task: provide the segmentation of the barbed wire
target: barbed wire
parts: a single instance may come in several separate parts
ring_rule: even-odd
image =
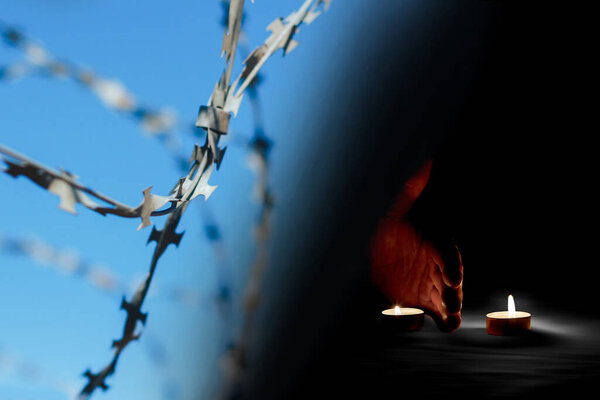
[[[87,89],[95,96],[108,108],[131,117],[138,122],[142,129],[160,140],[171,154],[177,167],[185,171],[188,167],[188,159],[182,155],[180,147],[181,142],[178,138],[178,132],[182,131],[188,132],[193,137],[198,135],[199,131],[193,122],[184,123],[172,107],[156,107],[144,105],[136,99],[137,97],[118,80],[100,76],[89,67],[78,67],[76,63],[70,60],[60,59],[37,41],[28,37],[23,30],[0,20],[0,34],[5,44],[20,51],[25,57],[25,61],[18,61],[10,65],[0,66],[0,81],[14,81],[27,76],[40,76],[72,81]],[[221,238],[221,231],[213,219],[210,226],[206,226],[207,234],[211,234],[208,229],[212,230],[213,236]],[[234,145],[247,146],[248,141],[235,135],[228,142]],[[217,243],[214,239],[209,237],[210,243]]]
[[[222,161],[225,151],[217,146],[221,135],[227,133],[230,114],[225,108],[225,103],[228,99],[229,84],[239,32],[243,7],[243,0],[234,0],[230,7],[228,31],[224,34],[222,51],[225,55],[226,67],[210,98],[208,106],[201,106],[196,124],[207,131],[205,146],[200,147],[196,145],[192,157],[194,164],[189,174],[195,169],[201,172],[200,176],[206,171],[212,172],[213,162],[218,167]],[[112,361],[98,373],[94,374],[88,369],[83,373],[89,380],[80,393],[80,399],[86,399],[98,388],[107,389],[105,379],[114,373],[120,355],[123,350],[130,342],[140,337],[135,332],[138,320],[144,325],[148,314],[141,312],[141,308],[151,282],[158,260],[169,244],[178,245],[183,234],[177,234],[176,229],[183,213],[189,203],[185,203],[170,214],[161,232],[154,228],[147,242],[155,241],[156,245],[147,277],[134,294],[131,303],[123,299],[121,306],[127,313],[122,338],[114,341],[113,345],[115,352]],[[188,199],[194,194],[190,192]]]
[[[28,238],[7,236],[0,233],[0,252],[9,255],[26,257],[45,267],[52,267],[53,270],[66,275],[78,277],[100,291],[113,297],[130,289],[138,279],[126,282],[113,273],[111,268],[104,265],[86,260],[73,251],[58,248],[36,238]],[[202,296],[196,291],[180,285],[170,284],[170,285],[153,286],[154,298],[175,302],[197,308],[216,302],[214,296]],[[173,399],[173,394],[178,391],[175,381],[167,372],[165,367],[169,362],[169,356],[163,342],[156,335],[145,333],[146,354],[154,366],[158,368],[167,378],[164,383],[165,391],[171,393],[164,398]],[[22,378],[38,383],[41,368],[34,363],[22,361],[17,362],[7,351],[0,348],[0,366],[16,374]],[[70,398],[74,398],[78,391],[76,384],[72,383],[68,386],[70,390]],[[56,388],[65,385],[52,384]]]
[[[14,178],[24,176],[39,186],[56,195],[60,198],[59,208],[76,215],[75,204],[79,204],[104,216],[110,214],[126,218],[141,218],[141,222],[137,229],[141,229],[152,224],[149,216],[157,216],[169,214],[200,195],[207,199],[217,187],[209,186],[208,181],[212,173],[212,164],[203,170],[196,169],[194,164],[186,177],[181,177],[168,196],[163,196],[151,194],[151,186],[143,190],[143,201],[137,206],[130,206],[105,195],[77,182],[77,176],[65,170],[58,172],[7,147],[0,144],[0,158],[9,167],[3,171]],[[198,145],[194,149],[191,161],[207,164],[207,160],[197,160],[200,153]],[[92,200],[89,195],[109,205],[101,205]],[[167,209],[159,210],[168,203],[172,203]]]
[[[179,146],[181,142],[177,138],[177,133],[181,130],[197,137],[199,130],[192,123],[184,124],[172,108],[168,107],[160,108],[144,105],[135,100],[136,96],[119,81],[99,76],[90,68],[77,67],[75,62],[71,61],[60,60],[37,41],[30,38],[21,30],[9,24],[0,21],[0,34],[4,39],[4,43],[13,48],[20,50],[25,56],[25,61],[19,61],[11,65],[0,67],[0,80],[6,81],[19,79],[27,75],[34,75],[48,77],[61,80],[68,80],[81,84],[99,99],[107,107],[135,118],[143,129],[159,139],[171,155],[177,167],[185,172],[188,168],[188,159],[181,155]],[[226,254],[222,232],[214,216],[210,210],[209,204],[205,204],[202,210],[202,214],[206,237],[211,245],[215,261],[219,264],[225,264]],[[174,296],[179,295],[186,298],[188,303],[195,301],[193,293],[171,287]],[[246,146],[248,142],[236,136],[230,143]]]
[[[182,160],[176,133],[185,129],[189,134],[198,135],[198,130],[193,123],[183,124],[172,108],[166,107],[154,112],[157,108],[140,105],[135,96],[119,81],[99,76],[90,69],[76,67],[73,61],[60,61],[38,42],[27,37],[21,30],[0,21],[0,34],[4,39],[4,43],[20,50],[25,56],[25,61],[21,60],[9,66],[0,66],[0,81],[13,81],[28,76],[37,76],[78,83],[98,98],[106,107],[123,115],[133,117],[142,129],[159,139],[173,158],[177,167],[181,169],[187,169],[187,159]],[[79,277],[100,291],[111,296],[126,292],[136,287],[140,279],[135,279],[129,282],[122,281],[106,267],[84,260],[72,252],[59,249],[39,240],[4,236],[0,235],[0,252],[27,257],[44,266],[51,266],[54,270],[67,275]],[[217,303],[219,310],[223,309],[222,303],[228,298],[229,284],[222,281],[217,292],[204,295],[183,286],[174,284],[154,286],[151,293],[152,297],[175,302],[194,308],[203,307]],[[221,230],[207,205],[201,209],[207,238],[212,247],[215,260],[218,264],[225,264],[226,253]],[[164,346],[156,338],[151,346],[147,344],[147,352],[156,366],[167,358]],[[165,390],[167,398],[172,398],[179,390],[172,379],[164,384],[171,389]],[[240,144],[239,138],[234,144]]]
[[[190,161],[191,165],[187,176],[181,178],[168,196],[151,195],[150,188],[143,191],[144,199],[138,207],[128,206],[78,183],[71,173],[64,171],[59,173],[0,144],[0,153],[5,154],[2,158],[9,168],[4,171],[14,177],[25,176],[43,188],[59,196],[61,202],[60,207],[68,211],[75,212],[74,206],[77,202],[87,208],[105,215],[112,214],[124,217],[139,217],[143,220],[138,229],[151,225],[150,216],[169,214],[162,230],[153,229],[148,240],[156,243],[147,276],[137,289],[129,303],[124,297],[120,305],[127,313],[121,338],[113,341],[114,354],[110,362],[96,374],[87,369],[84,374],[88,381],[81,391],[78,398],[87,399],[98,388],[107,390],[106,378],[114,374],[122,351],[131,342],[138,339],[140,334],[135,332],[139,321],[145,324],[147,316],[141,309],[147,294],[159,259],[170,243],[178,246],[183,234],[175,232],[178,224],[190,201],[201,194],[207,199],[216,188],[208,184],[214,165],[219,168],[226,150],[218,145],[222,135],[227,134],[231,115],[236,116],[245,91],[251,85],[266,60],[280,48],[287,54],[299,44],[292,39],[299,25],[311,23],[321,12],[315,9],[322,3],[328,6],[330,1],[320,0],[306,0],[299,9],[288,16],[285,20],[278,18],[267,27],[272,33],[262,45],[251,52],[245,61],[243,70],[234,82],[230,84],[235,54],[239,37],[244,0],[230,0],[228,25],[223,38],[222,55],[225,55],[225,68],[211,95],[207,106],[200,106],[196,126],[206,131],[205,143],[202,147],[195,145]],[[110,207],[97,205],[86,194],[108,203]],[[166,209],[158,210],[170,202],[171,206]],[[269,215],[262,212],[262,218]]]
[[[259,216],[253,232],[256,243],[256,251],[245,288],[241,331],[227,347],[219,362],[223,377],[221,388],[218,399],[234,398],[241,388],[239,387],[248,367],[247,345],[253,329],[255,312],[260,303],[262,278],[268,265],[268,243],[272,210],[274,206],[274,197],[268,182],[269,172],[269,154],[274,142],[265,135],[258,91],[258,87],[262,80],[256,69],[248,69],[260,65],[280,47],[286,55],[299,44],[292,38],[300,22],[310,23],[320,14],[314,10],[323,2],[326,10],[329,6],[330,1],[316,1],[311,9],[309,2],[305,2],[298,11],[292,13],[284,21],[280,18],[273,21],[267,28],[272,34],[263,44],[249,53],[245,47],[247,40],[242,31],[241,50],[244,54],[246,67],[238,79],[245,79],[239,90],[248,92],[249,101],[251,106],[254,128],[252,137],[247,144],[248,152],[247,164],[256,176],[253,192],[253,196],[260,206]],[[227,2],[223,0],[224,9],[227,10]]]
[[[82,258],[75,251],[62,249],[36,238],[8,236],[0,233],[0,252],[9,255],[25,257],[34,261],[42,266],[50,267],[55,271],[68,276],[77,277],[101,292],[113,297],[121,293],[128,291],[139,283],[139,279],[125,281],[113,272],[114,268]],[[172,284],[166,285],[153,286],[153,297],[186,305],[186,306],[196,308],[206,305],[211,302],[210,296],[203,296],[195,290],[186,287],[182,285]]]
[[[59,377],[55,371],[51,371],[43,366],[12,351],[7,350],[4,345],[0,342],[0,371],[3,371],[11,380],[15,379],[22,380],[41,388],[50,389],[58,393],[63,394],[65,399],[73,399],[78,395],[80,386],[78,382],[74,380],[69,380]],[[166,368],[169,364],[169,358],[162,342],[156,337],[152,335],[146,335],[146,353],[154,366],[166,376],[162,385],[162,397],[166,400],[176,400],[180,398],[180,388],[178,382],[166,372]]]
[[[158,260],[168,245],[172,243],[178,245],[182,235],[174,231],[183,213],[192,199],[202,194],[206,197],[216,188],[207,184],[212,171],[213,164],[209,160],[211,153],[196,145],[191,159],[192,165],[187,176],[181,180],[171,193],[178,199],[172,206],[172,210],[162,231],[153,229],[148,242],[157,241],[149,272],[136,291],[131,302],[127,302],[125,298],[122,299],[121,308],[127,311],[127,316],[123,330],[123,334],[120,339],[113,341],[113,346],[116,350],[110,363],[98,373],[94,374],[88,368],[83,375],[88,378],[88,382],[80,393],[80,399],[86,399],[98,386],[105,391],[108,387],[103,380],[114,373],[121,352],[130,342],[139,338],[139,333],[134,333],[138,320],[145,324],[146,314],[140,311],[143,302],[147,295]],[[14,176],[18,176],[22,170],[28,167],[34,171],[25,174],[36,183],[45,188],[52,187],[53,183],[58,180],[57,174],[45,167],[1,146],[0,151],[23,163],[26,167],[5,159],[10,168],[6,171]],[[78,190],[94,193],[97,197],[102,198],[88,188],[75,183],[68,176],[58,182],[66,182],[69,186],[63,186],[61,194],[72,192],[71,197],[66,199],[71,201],[72,206],[76,199],[88,206],[88,201]],[[148,189],[145,193],[145,202],[139,207],[143,209],[147,201],[151,205],[146,207],[146,214],[142,216],[148,218],[150,214],[148,210],[166,200],[157,195],[158,199],[150,197]],[[48,176],[53,179],[49,182]]]
[[[161,108],[144,105],[137,101],[135,95],[123,85],[120,81],[100,76],[89,68],[78,67],[74,61],[60,60],[46,48],[37,41],[27,37],[23,31],[9,24],[0,21],[0,35],[8,46],[19,50],[25,55],[25,61],[19,61],[11,65],[0,67],[0,80],[16,80],[28,75],[34,75],[72,81],[81,85],[97,97],[108,108],[129,116],[140,123],[141,128],[161,140],[167,150],[172,156],[177,167],[185,171],[188,167],[188,160],[180,154],[180,141],[177,137],[178,131],[185,131],[192,135],[198,135],[198,130],[193,123],[183,123],[175,111],[170,107]],[[222,232],[213,216],[205,227],[208,239],[214,246],[215,259],[224,259],[225,250],[222,244]],[[236,145],[247,144],[239,138],[231,142]]]
[[[261,225],[268,219],[262,218],[266,197],[268,170],[267,156],[272,145],[271,141],[265,136],[262,115],[258,93],[258,86],[262,81],[261,75],[256,75],[253,79],[247,90],[254,128],[252,138],[245,143],[248,150],[247,164],[256,176],[253,194],[254,199],[261,203],[261,216],[253,231],[265,231]],[[244,338],[248,336],[250,325],[243,323],[244,330],[237,336],[234,335],[230,319],[229,324],[222,326],[224,336],[230,339],[226,341],[224,352],[219,361],[220,370],[222,375],[218,398],[225,399],[232,396],[246,367],[245,346]],[[260,271],[265,269],[267,265],[257,268],[257,264],[266,262],[266,253],[267,235],[255,236],[257,240],[256,257],[249,281],[255,283],[261,279],[256,274]],[[245,61],[250,53],[248,45],[248,40],[242,27],[239,42],[240,54]],[[223,7],[224,17],[221,23],[226,26],[229,9],[229,0],[220,0]],[[252,319],[249,314],[246,306],[242,320],[247,321]],[[259,289],[254,283],[252,288]],[[253,296],[258,296],[258,292],[254,292]]]
[[[25,60],[8,65],[0,66],[0,80],[13,81],[20,79],[26,76],[40,76],[72,81],[89,91],[96,97],[108,108],[128,116],[139,124],[142,128],[146,132],[162,141],[181,163],[180,142],[177,137],[177,131],[186,130],[193,134],[196,130],[192,123],[184,124],[172,108],[166,107],[159,108],[141,104],[133,93],[127,88],[120,81],[98,75],[92,69],[79,66],[72,61],[59,58],[38,42],[28,37],[21,29],[0,21],[0,32],[5,44],[20,51],[24,56]]]
[[[222,135],[227,133],[231,114],[236,115],[244,93],[268,58],[280,47],[286,54],[298,45],[292,38],[300,24],[312,22],[320,13],[315,9],[322,3],[328,3],[321,0],[306,0],[298,11],[292,13],[283,21],[280,17],[267,27],[272,33],[263,45],[254,50],[246,60],[244,69],[233,84],[229,84],[239,36],[243,11],[243,0],[232,0],[229,5],[228,26],[223,37],[222,55],[225,55],[226,67],[212,93],[207,106],[201,106],[195,126],[205,129],[207,133],[205,145],[201,147],[196,147],[194,153],[198,159],[199,152],[203,151],[203,160],[207,159],[212,168],[213,162],[218,167],[222,161],[225,150],[217,146]],[[112,361],[96,375],[86,371],[88,382],[81,393],[83,399],[99,387],[106,390],[105,379],[114,373],[120,353],[128,343],[139,338],[134,332],[137,322],[145,323],[146,315],[140,311],[158,259],[170,243],[179,244],[182,235],[176,233],[175,229],[188,203],[183,205],[170,214],[162,231],[153,230],[149,240],[156,240],[157,243],[147,280],[138,289],[131,303],[122,302],[122,306],[128,313],[122,339],[113,342],[116,350]],[[248,308],[252,313],[256,306],[251,304]],[[266,258],[266,252],[261,252],[261,260]],[[257,265],[267,265],[262,260]],[[237,84],[241,82],[241,86],[236,90]],[[239,366],[244,362],[238,362]]]

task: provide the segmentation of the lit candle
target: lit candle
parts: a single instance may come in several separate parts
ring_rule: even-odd
[[[403,308],[396,306],[393,308],[387,309],[382,311],[382,319],[384,324],[395,331],[400,332],[419,331],[423,327],[424,321],[424,313],[422,310],[415,308]]]
[[[531,314],[523,311],[516,311],[514,299],[512,295],[508,295],[508,311],[503,311],[493,312],[486,315],[486,329],[488,334],[504,336],[505,335],[515,335],[522,334],[530,330],[531,324]]]

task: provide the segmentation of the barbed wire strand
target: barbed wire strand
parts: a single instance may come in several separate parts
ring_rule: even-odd
[[[45,267],[52,267],[53,271],[66,275],[78,277],[103,293],[112,297],[133,287],[136,280],[125,282],[112,273],[112,269],[98,263],[91,262],[80,257],[76,252],[57,248],[36,238],[22,238],[0,234],[0,254],[26,257]],[[145,348],[147,356],[158,369],[167,377],[165,383],[165,392],[174,393],[178,392],[178,386],[174,378],[167,373],[165,367],[169,362],[169,357],[165,345],[159,337],[145,332]],[[176,284],[160,286],[157,293],[156,286],[153,287],[155,298],[171,301],[193,307],[207,306],[210,299],[203,298],[195,291]],[[15,364],[9,356],[7,351],[0,351],[0,364],[5,367],[13,366],[8,369],[15,373],[40,370],[33,363],[31,369],[25,363]],[[24,379],[30,378],[35,382],[39,375],[38,373],[24,373],[18,375]],[[71,390],[71,395],[78,392]],[[169,394],[169,400],[174,397]],[[18,367],[22,364],[26,367]]]
[[[221,327],[222,335],[225,339],[223,353],[219,360],[219,366],[221,377],[217,398],[225,399],[231,396],[237,384],[240,373],[244,368],[242,364],[244,357],[238,356],[241,352],[239,345],[240,339],[235,336],[231,316],[221,315]],[[258,143],[258,138],[265,139],[262,115],[258,94],[257,87],[261,80],[261,76],[257,75],[248,89],[248,95],[252,118],[254,126],[252,139],[246,141],[245,146],[249,151],[247,159],[248,165],[254,172],[258,172],[256,168],[256,151],[259,146],[253,146],[252,143]],[[245,12],[242,17],[242,26],[238,46],[240,55],[244,61],[250,55],[248,40],[243,28],[245,17]],[[229,0],[220,0],[224,16],[221,22],[223,26],[227,28],[229,9]],[[259,173],[253,191],[253,196],[256,200],[259,196],[262,180]],[[225,297],[223,306],[220,310],[224,313],[231,312],[231,295]],[[231,288],[224,288],[226,293],[230,294]],[[257,248],[257,254],[261,252],[259,242]],[[262,143],[269,143],[266,139]],[[219,279],[220,283],[224,279]]]
[[[26,257],[42,266],[50,267],[55,271],[63,275],[79,278],[96,289],[100,292],[109,295],[112,299],[116,295],[137,286],[139,279],[133,279],[127,282],[116,275],[113,268],[82,258],[77,252],[58,248],[48,243],[36,238],[8,236],[0,233],[0,254]],[[196,308],[206,305],[210,302],[210,298],[202,296],[197,291],[178,284],[167,284],[153,287],[153,298],[170,301],[185,305],[189,307]]]
[[[253,232],[256,243],[256,251],[254,260],[251,266],[245,289],[241,332],[230,344],[221,358],[220,365],[223,376],[220,392],[216,398],[224,400],[236,397],[241,389],[240,385],[248,369],[248,341],[252,333],[255,319],[255,313],[261,301],[261,282],[268,265],[268,248],[271,217],[274,204],[274,197],[268,182],[269,172],[269,153],[274,143],[265,134],[258,90],[262,77],[257,73],[245,69],[240,76],[246,80],[239,89],[247,91],[252,112],[254,127],[253,135],[248,144],[248,165],[257,177],[253,193],[260,206],[260,212]],[[314,10],[323,2],[326,9],[330,6],[328,1],[317,1],[311,9],[307,0],[297,12],[290,14],[286,20],[291,26],[287,29],[281,25],[282,19],[277,19],[268,26],[272,34],[263,45],[251,52],[247,50],[247,37],[242,37],[239,48],[244,55],[246,67],[254,65],[261,67],[263,57],[268,58],[277,48],[276,40],[285,40],[285,44],[280,46],[286,55],[298,44],[291,38],[303,20],[309,23],[320,14]],[[274,34],[281,39],[273,39]],[[299,21],[294,26],[294,21]]]
[[[71,81],[89,91],[96,97],[108,108],[128,116],[139,124],[144,131],[160,140],[165,144],[175,158],[181,163],[182,159],[180,148],[181,143],[177,136],[178,131],[185,130],[195,134],[195,129],[192,123],[184,124],[176,113],[171,107],[151,107],[138,101],[133,93],[118,80],[97,75],[91,68],[81,67],[71,61],[60,58],[55,55],[37,41],[31,39],[21,30],[0,20],[0,32],[5,44],[21,52],[26,59],[10,65],[0,66],[0,80],[13,81],[32,75]]]
[[[137,229],[141,229],[152,224],[149,216],[159,216],[171,213],[188,201],[202,194],[207,199],[217,186],[208,186],[208,180],[212,172],[212,168],[180,178],[169,196],[163,196],[151,194],[151,186],[143,190],[143,201],[137,206],[129,206],[92,189],[78,182],[76,176],[65,170],[58,172],[5,146],[0,143],[0,159],[9,167],[2,171],[15,178],[24,176],[42,188],[56,195],[60,198],[59,208],[76,215],[75,204],[79,204],[104,216],[110,214],[126,218],[141,218],[141,222]],[[101,205],[92,200],[89,195],[109,205]],[[171,203],[169,207],[161,210],[167,203]]]

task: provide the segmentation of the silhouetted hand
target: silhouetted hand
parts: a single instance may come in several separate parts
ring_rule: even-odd
[[[371,276],[374,283],[394,305],[409,306],[421,308],[434,319],[441,331],[453,331],[459,327],[461,320],[463,269],[460,253],[455,245],[449,242],[435,243],[428,240],[407,221],[406,217],[412,206],[427,184],[431,168],[431,161],[427,161],[414,176],[407,181],[390,210],[380,221],[371,239]]]

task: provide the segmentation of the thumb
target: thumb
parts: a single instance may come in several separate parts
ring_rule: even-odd
[[[415,201],[424,189],[427,184],[430,175],[432,164],[432,160],[426,160],[423,164],[404,184],[392,207],[388,213],[388,216],[398,218],[403,218],[410,210]]]

